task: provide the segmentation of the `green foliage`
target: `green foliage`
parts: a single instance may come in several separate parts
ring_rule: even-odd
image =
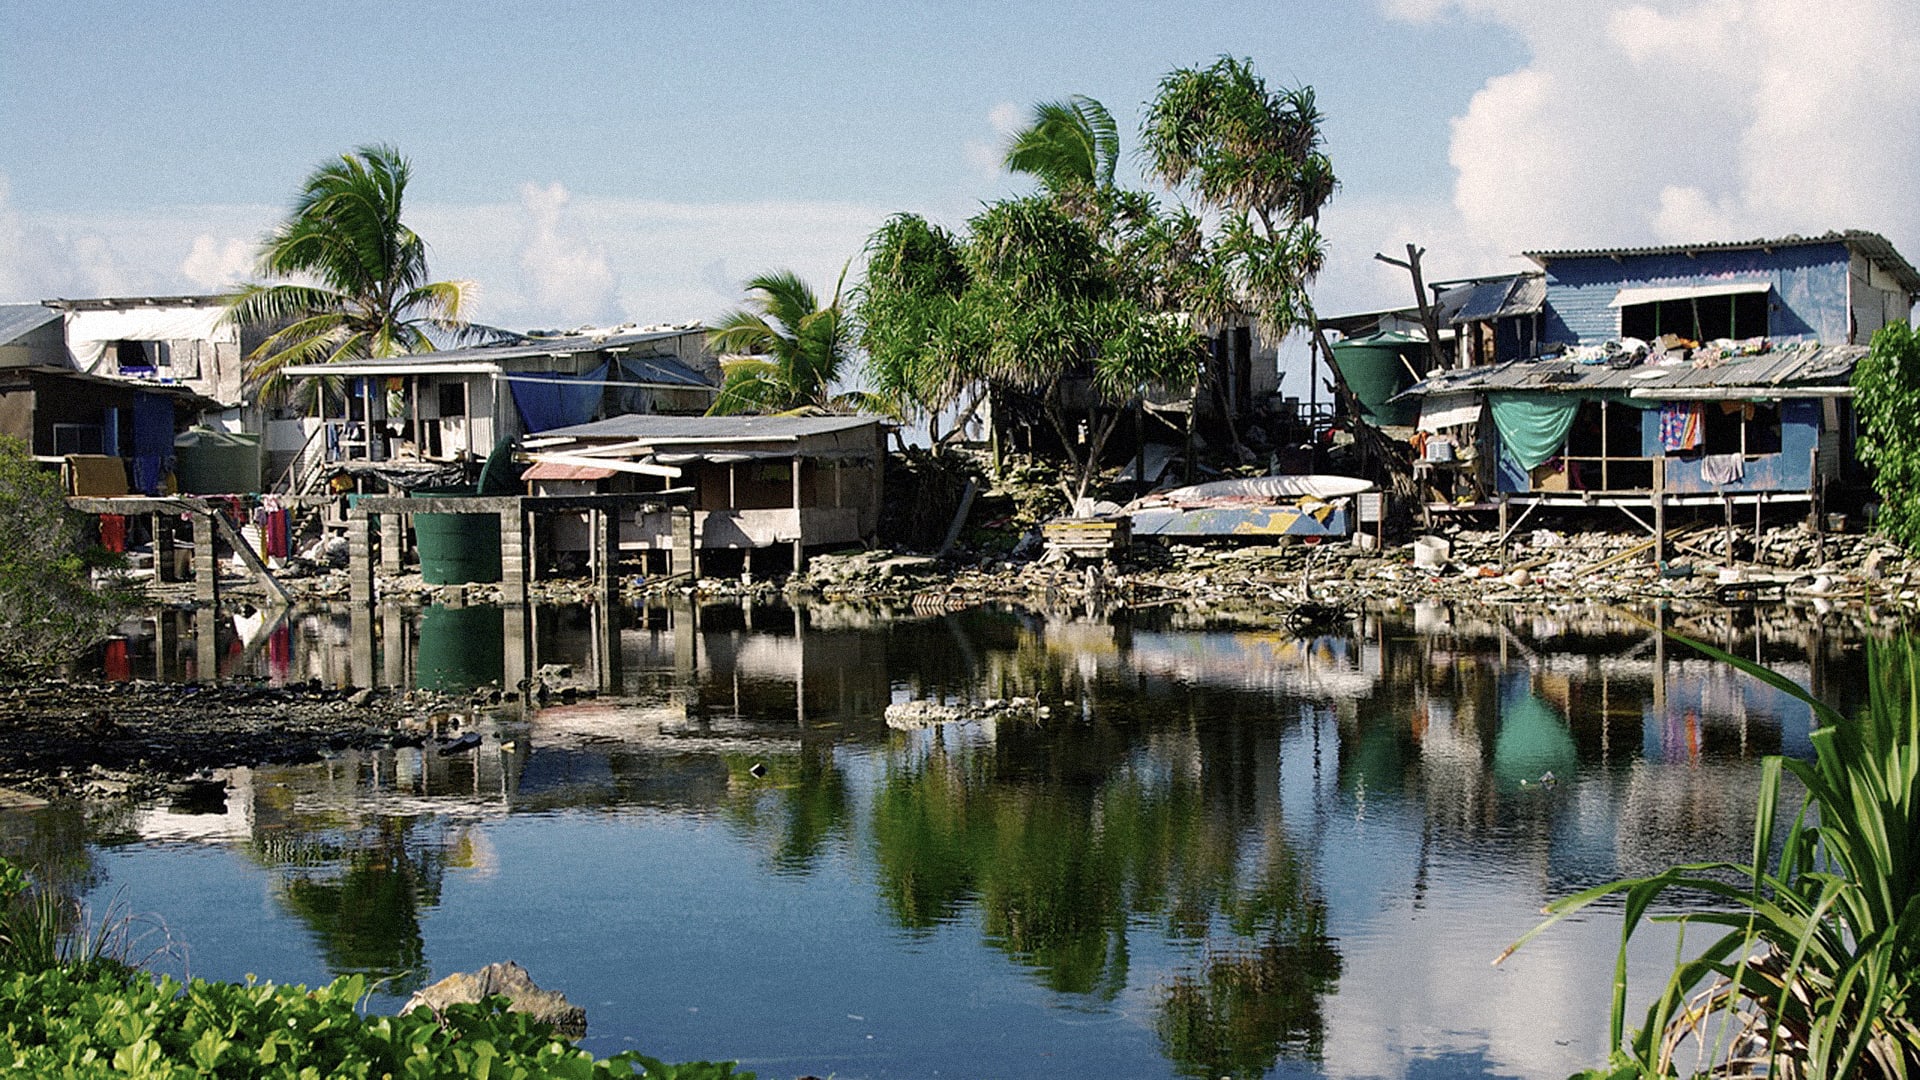
[[[1920,550],[1920,426],[1914,422],[1920,415],[1920,335],[1903,322],[1886,325],[1874,335],[1867,355],[1856,366],[1851,381],[1856,390],[1854,405],[1860,429],[1857,445],[1860,458],[1875,469],[1874,486],[1882,502],[1877,527],[1909,550]]]
[[[1030,125],[1015,134],[1003,156],[1006,169],[1036,177],[1053,194],[1066,194],[1078,189],[1112,188],[1119,152],[1119,136],[1113,116],[1099,101],[1077,94],[1064,101],[1036,104]]]
[[[942,444],[941,415],[956,403],[977,376],[969,369],[973,344],[964,322],[966,312],[962,304],[970,281],[959,239],[916,214],[894,214],[868,241],[866,277],[854,294],[854,311],[868,389],[863,406],[906,423],[925,421],[930,445]]]
[[[26,445],[10,436],[0,436],[0,678],[27,677],[68,659],[105,635],[123,599],[114,593],[97,590],[90,584],[90,568],[104,564],[101,553],[82,543],[82,518],[67,509],[57,476],[37,465]]]
[[[1143,152],[1154,174],[1176,190],[1188,192],[1220,218],[1215,250],[1220,270],[1231,284],[1230,292],[1270,336],[1277,338],[1308,320],[1307,288],[1324,263],[1324,243],[1316,228],[1319,214],[1337,186],[1329,159],[1322,150],[1322,117],[1311,86],[1271,93],[1248,61],[1224,56],[1205,68],[1181,68],[1163,78],[1142,127]]]
[[[1920,645],[1910,638],[1869,650],[1869,703],[1862,716],[1844,718],[1777,673],[1694,641],[1688,644],[1809,704],[1821,723],[1812,735],[1814,762],[1768,758],[1764,765],[1750,864],[1704,863],[1676,866],[1651,876],[1608,883],[1548,905],[1549,917],[1512,948],[1605,895],[1625,897],[1625,925],[1614,975],[1611,1045],[1616,1048],[1608,1069],[1587,1076],[1676,1076],[1676,1053],[1689,1039],[1705,1047],[1719,1076],[1904,1077],[1920,1074],[1920,1019],[1914,979],[1920,972]],[[1703,951],[1677,965],[1631,1041],[1625,1040],[1627,945],[1643,918],[1709,928],[1717,935]],[[1671,889],[1719,900],[1719,910],[1649,916],[1650,907]],[[1779,815],[1784,774],[1795,776],[1807,793],[1789,825]]]
[[[258,272],[264,276],[295,279],[288,284],[245,284],[231,299],[228,318],[274,330],[250,355],[249,379],[262,387],[277,387],[283,366],[434,351],[424,329],[428,325],[456,332],[468,329],[462,311],[470,286],[466,282],[428,282],[426,242],[400,220],[411,164],[393,147],[369,144],[319,167],[306,179],[288,217],[264,240],[258,256]]]
[[[752,1073],[735,1073],[731,1063],[696,1062],[672,1066],[631,1052],[599,1061],[526,1014],[508,1012],[506,998],[447,1008],[438,1019],[427,1009],[398,1017],[366,1016],[357,1011],[367,992],[366,980],[354,975],[309,992],[305,987],[155,979],[139,974],[81,974],[56,969],[0,975],[0,1069],[16,1075],[75,1078],[134,1076],[154,1080],[205,1076],[278,1078],[389,1077],[399,1080],[464,1077],[522,1080],[549,1077],[593,1079],[642,1076],[651,1080],[751,1080]]]
[[[732,355],[722,360],[723,385],[708,411],[709,415],[789,412],[806,408],[832,409],[840,405],[831,388],[847,358],[851,334],[838,287],[830,303],[822,308],[811,288],[790,271],[773,271],[748,281],[749,306],[726,314],[707,336],[711,348]]]

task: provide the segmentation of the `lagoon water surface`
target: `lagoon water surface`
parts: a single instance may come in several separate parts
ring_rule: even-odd
[[[0,842],[105,905],[146,916],[160,970],[312,984],[357,971],[378,980],[377,1009],[446,974],[510,958],[587,1009],[593,1051],[739,1060],[762,1077],[1449,1077],[1561,1075],[1602,1061],[1618,908],[1560,925],[1497,968],[1490,960],[1537,921],[1542,903],[1599,881],[1685,859],[1743,857],[1762,755],[1808,753],[1806,708],[1615,613],[1585,609],[1498,611],[1435,605],[1365,615],[1343,631],[1305,640],[1278,629],[1202,627],[994,611],[883,618],[838,609],[714,606],[615,611],[462,609],[298,616],[284,625],[137,626],[106,662],[114,677],[239,676],[457,689],[537,673],[601,691],[537,708],[483,704],[461,722],[484,736],[477,750],[441,755],[434,746],[342,755],[313,765],[235,770],[223,813],[158,807],[0,815]],[[1856,640],[1808,621],[1774,625],[1725,612],[1682,625],[1843,702],[1861,667]],[[976,704],[1020,698],[1037,707],[929,727],[889,727],[887,706],[911,700]],[[1653,993],[1671,938],[1635,949],[1636,1000]]]

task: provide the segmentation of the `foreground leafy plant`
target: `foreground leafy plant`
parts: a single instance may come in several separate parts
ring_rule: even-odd
[[[1686,643],[1810,705],[1818,719],[1812,763],[1771,757],[1765,760],[1750,864],[1708,862],[1676,866],[1652,876],[1611,882],[1552,903],[1546,919],[1502,954],[1504,958],[1547,927],[1607,895],[1624,895],[1625,923],[1614,973],[1609,1068],[1581,1075],[1592,1077],[1677,1076],[1676,1053],[1691,1042],[1702,1055],[1708,1075],[1727,1077],[1904,1077],[1920,1075],[1920,1017],[1915,1016],[1915,975],[1920,949],[1920,650],[1906,637],[1896,644],[1868,647],[1869,699],[1865,713],[1850,721],[1777,672],[1697,642]],[[1632,1040],[1625,1041],[1627,945],[1643,920],[1681,924],[1719,928],[1720,935],[1695,957],[1678,964]],[[1725,910],[1648,916],[1652,903],[1673,888],[1709,895],[1725,903]],[[1782,778],[1789,772],[1807,789],[1800,808],[1783,834],[1777,831]]]
[[[493,998],[479,1006],[450,1006],[438,1020],[425,1010],[398,1017],[365,1017],[356,1010],[367,991],[363,976],[346,977],[322,988],[153,979],[141,973],[77,974],[57,969],[0,975],[0,1071],[21,1075],[83,1078],[133,1075],[154,1080],[204,1076],[280,1078],[384,1077],[411,1080],[451,1077],[484,1077],[511,1080],[552,1077],[586,1080],[631,1077],[666,1080],[752,1080],[752,1073],[736,1073],[731,1063],[697,1062],[671,1066],[631,1052],[600,1061],[525,1014],[508,1012],[506,998]]]

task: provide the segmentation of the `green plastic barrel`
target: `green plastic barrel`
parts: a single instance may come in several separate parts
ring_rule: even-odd
[[[498,514],[492,512],[479,514],[441,513],[417,513],[412,516],[416,549],[423,581],[429,584],[456,584],[498,582],[501,577],[501,545]],[[450,493],[423,489],[410,493],[416,497],[452,497]]]
[[[422,611],[417,627],[415,686],[425,690],[462,691],[502,680],[504,671],[504,614],[501,608],[480,606],[452,608],[434,604]]]
[[[1412,384],[1414,379],[1402,357],[1412,350],[1426,348],[1424,340],[1402,333],[1384,333],[1339,342],[1332,346],[1335,363],[1372,421],[1383,426],[1411,425],[1417,421],[1418,401],[1387,404],[1389,399]]]

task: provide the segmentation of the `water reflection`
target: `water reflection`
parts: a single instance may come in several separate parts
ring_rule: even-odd
[[[251,653],[242,627],[180,625],[128,638],[131,675],[198,678],[201,643],[255,677],[442,689],[515,688],[531,676],[601,695],[533,704],[479,694],[460,722],[482,740],[458,755],[423,746],[344,755],[321,765],[239,771],[220,815],[153,807],[115,823],[0,819],[7,848],[60,863],[77,888],[167,880],[182,845],[244,851],[273,908],[254,929],[311,942],[245,967],[282,980],[366,971],[398,993],[451,969],[450,943],[480,940],[538,962],[542,979],[610,1003],[593,1020],[597,1039],[638,1034],[667,1057],[801,1055],[806,1071],[914,1075],[950,1068],[1040,1074],[1032,1061],[954,1058],[948,1046],[1048,1047],[1047,1074],[1164,1072],[1185,1076],[1562,1074],[1600,1059],[1613,930],[1572,931],[1496,975],[1485,966],[1551,896],[1672,861],[1743,856],[1761,754],[1807,750],[1806,708],[1666,640],[1656,628],[1595,608],[1502,612],[1432,604],[1366,616],[1350,633],[1303,640],[1272,631],[1048,618],[998,610],[888,620],[851,610],[683,603],[635,608],[511,609],[442,607],[301,613],[277,625]],[[863,970],[900,978],[928,953],[979,1003],[879,1028],[891,1050],[840,1048],[821,1027]],[[1839,699],[1860,682],[1853,638],[1750,616],[1716,616],[1684,627]],[[1033,698],[1045,714],[998,713],[913,731],[888,728],[886,706],[910,698],[961,706]],[[813,979],[769,994],[767,955],[805,942]],[[608,901],[656,880],[687,925]],[[672,976],[608,959],[614,942],[685,959]],[[684,835],[699,853],[663,860],[615,854],[637,837],[665,845]],[[583,942],[550,931],[594,903],[614,922]],[[644,1008],[695,991],[713,1023]],[[1122,1018],[1082,1037],[1054,1014]],[[887,992],[906,1001],[938,993],[904,983]],[[829,898],[824,911],[800,915],[801,895]]]

